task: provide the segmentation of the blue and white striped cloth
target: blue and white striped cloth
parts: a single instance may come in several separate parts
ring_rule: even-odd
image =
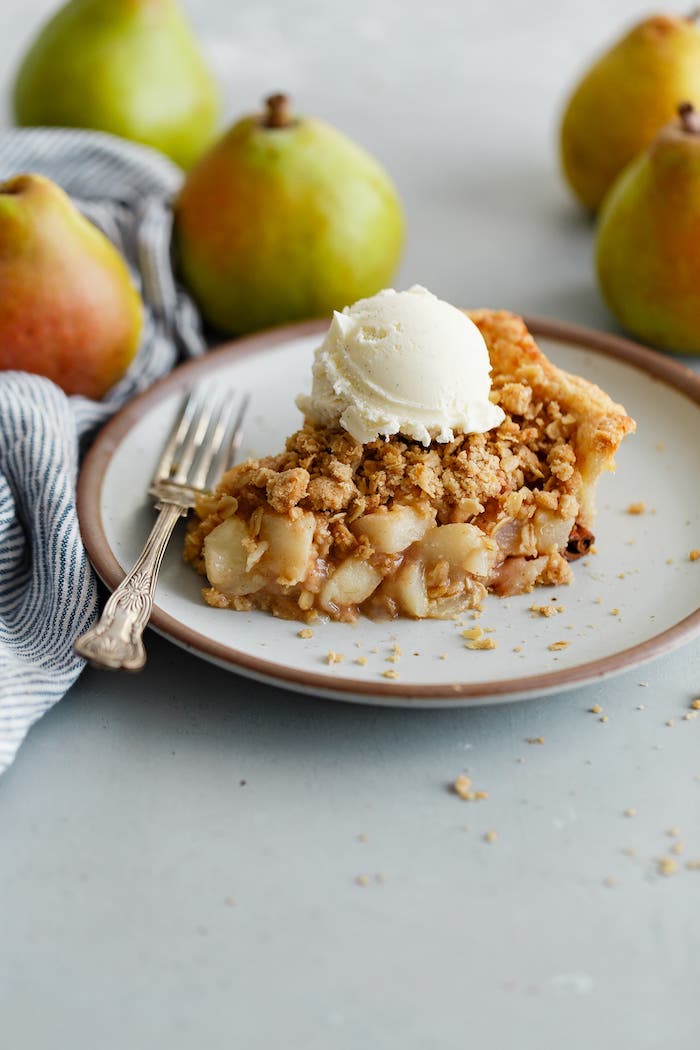
[[[205,349],[197,311],[173,279],[170,251],[172,215],[168,204],[181,182],[182,172],[157,152],[97,132],[57,129],[19,129],[0,132],[0,181],[20,172],[35,171],[56,180],[74,199],[80,208],[118,246],[129,262],[147,308],[141,348],[126,376],[98,403],[83,397],[68,397],[50,381],[23,372],[0,372],[0,773],[7,768],[31,725],[67,691],[85,665],[72,651],[72,643],[97,617],[96,583],[81,541],[74,498],[79,458],[94,431],[135,394],[171,369],[182,358],[197,355]]]

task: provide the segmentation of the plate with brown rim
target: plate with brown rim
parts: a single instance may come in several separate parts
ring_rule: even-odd
[[[201,597],[202,580],[182,559],[182,531],[175,533],[164,560],[150,627],[193,654],[239,674],[301,692],[348,701],[400,706],[450,706],[524,699],[588,684],[631,668],[678,647],[700,633],[700,560],[690,557],[700,546],[700,488],[697,469],[700,444],[700,376],[669,358],[618,337],[554,321],[530,318],[526,322],[544,352],[557,364],[600,385],[636,419],[639,429],[619,449],[617,474],[603,477],[598,487],[597,552],[574,564],[574,584],[509,598],[487,597],[479,623],[496,643],[494,650],[468,651],[461,631],[472,625],[469,612],[458,621],[372,621],[361,617],[355,624],[317,623],[310,638],[300,638],[301,623],[279,619],[258,611],[247,613],[210,608]],[[301,425],[293,395],[309,387],[312,353],[327,325],[314,321],[266,332],[231,343],[177,369],[127,405],[99,434],[83,464],[78,487],[78,509],[84,542],[96,572],[113,589],[138,555],[154,518],[147,485],[185,389],[201,378],[215,376],[218,385],[251,395],[242,454],[256,457],[281,451],[286,436]],[[561,611],[547,618],[530,610],[533,603],[556,605]],[[629,514],[629,506],[643,503],[644,513]]]

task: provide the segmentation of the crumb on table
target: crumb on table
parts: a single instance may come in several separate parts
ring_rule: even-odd
[[[470,777],[464,774],[459,774],[452,784],[452,790],[461,798],[465,800],[469,800],[473,797],[473,793],[471,789],[472,785],[472,781]]]
[[[460,774],[451,785],[451,790],[455,793],[462,799],[466,801],[478,801],[488,799],[488,792],[481,790],[474,790],[472,786],[472,779],[465,774]]]
[[[671,857],[663,856],[657,860],[657,870],[659,874],[667,877],[675,874],[679,871],[679,866],[677,861]]]

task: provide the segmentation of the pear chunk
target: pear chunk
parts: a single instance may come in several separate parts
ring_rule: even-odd
[[[399,506],[388,511],[371,513],[363,516],[351,524],[351,530],[358,538],[364,535],[377,553],[390,554],[399,553],[424,536],[428,529],[434,524],[435,512],[423,507]]]

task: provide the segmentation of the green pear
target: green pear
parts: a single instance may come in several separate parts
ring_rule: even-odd
[[[218,115],[218,93],[176,0],[69,0],[42,29],[24,58],[14,87],[14,107],[17,124],[90,128],[106,131],[159,149],[185,168],[189,168],[213,139]]]
[[[79,394],[98,399],[125,373],[139,345],[143,314],[142,303],[123,258],[109,240],[77,210],[64,192],[49,179],[33,174],[21,174],[0,185],[0,369],[14,369],[41,374],[53,380],[69,394]]]
[[[383,168],[354,142],[320,119],[292,116],[288,96],[276,95],[268,99],[266,113],[241,119],[220,139],[189,174],[175,204],[175,241],[182,276],[210,324],[224,332],[238,334],[311,316],[325,316],[351,302],[372,295],[391,281],[401,254],[404,230],[402,208],[395,189]]]
[[[616,181],[606,198],[600,213],[596,245],[596,263],[600,288],[611,310],[624,327],[640,339],[666,350],[688,353],[700,353],[700,119],[689,103],[679,106],[680,119],[668,124],[659,132],[649,148],[628,166]]]
[[[560,147],[563,170],[571,189],[588,210],[597,211],[607,191],[620,171],[649,144],[658,130],[674,117],[679,100],[685,99],[700,105],[700,29],[696,26],[694,13],[686,18],[668,15],[655,15],[638,24],[596,62],[575,89],[564,112],[560,130]]]

